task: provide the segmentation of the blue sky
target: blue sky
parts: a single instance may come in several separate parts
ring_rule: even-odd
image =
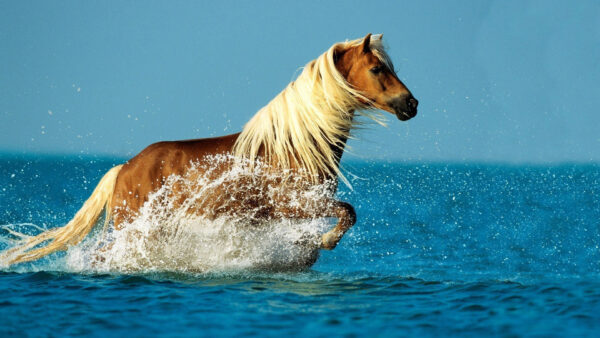
[[[596,1],[456,1],[338,1],[214,1],[0,1],[0,151],[16,152],[133,155],[155,141],[206,137],[238,132],[249,118],[289,83],[300,68],[336,42],[361,37],[369,32],[382,33],[400,77],[420,101],[418,117],[403,123],[390,116],[388,129],[378,126],[356,133],[359,139],[351,141],[351,157],[414,161],[600,162],[600,3]]]

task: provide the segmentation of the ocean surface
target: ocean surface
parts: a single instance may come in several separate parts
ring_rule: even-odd
[[[337,197],[354,205],[359,220],[333,251],[322,251],[315,265],[303,271],[287,271],[281,266],[297,252],[286,247],[285,226],[265,228],[279,236],[253,237],[251,228],[244,235],[246,251],[236,251],[236,241],[208,241],[191,235],[162,252],[161,259],[139,258],[113,262],[112,266],[97,268],[86,265],[88,254],[79,247],[33,262],[0,269],[0,336],[227,336],[596,336],[600,335],[600,165],[517,166],[477,164],[345,162],[353,190],[341,184]],[[89,195],[103,174],[122,159],[83,157],[4,156],[0,160],[0,249],[13,245],[12,229],[34,235],[42,229],[65,225]],[[332,220],[295,224],[323,232]],[[211,261],[211,265],[186,265],[187,261]],[[210,250],[196,250],[192,247],[204,247]],[[275,268],[266,268],[272,260]]]

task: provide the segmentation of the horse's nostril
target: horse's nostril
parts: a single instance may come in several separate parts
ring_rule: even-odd
[[[411,108],[416,109],[418,105],[418,100],[414,99],[415,98],[410,98],[408,103]]]

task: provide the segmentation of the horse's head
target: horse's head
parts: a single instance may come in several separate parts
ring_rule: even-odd
[[[381,48],[373,48],[371,38],[371,34],[367,34],[361,44],[337,50],[334,58],[336,67],[350,85],[361,93],[365,98],[358,98],[364,103],[394,114],[402,121],[408,120],[416,115],[418,102],[407,88],[398,78],[391,62]],[[375,42],[381,44],[380,40]]]

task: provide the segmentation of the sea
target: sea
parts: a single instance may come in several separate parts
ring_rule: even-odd
[[[92,264],[94,244],[88,241],[38,261],[0,268],[0,337],[78,336],[179,337],[185,336],[392,337],[486,336],[503,337],[599,337],[600,329],[600,164],[519,165],[474,163],[429,163],[344,160],[343,164],[351,187],[341,183],[336,197],[353,205],[359,220],[332,251],[317,250],[318,260],[310,268],[285,268],[308,254],[298,249],[300,235],[319,236],[336,222],[331,218],[248,225],[223,221],[190,222],[182,232],[165,237],[151,246],[146,231],[156,225],[150,215],[132,227],[136,229],[118,248],[102,251],[111,264]],[[0,250],[16,245],[15,231],[31,235],[67,223],[90,194],[104,173],[125,159],[85,156],[4,155],[0,156]],[[111,232],[116,244],[122,234]]]

